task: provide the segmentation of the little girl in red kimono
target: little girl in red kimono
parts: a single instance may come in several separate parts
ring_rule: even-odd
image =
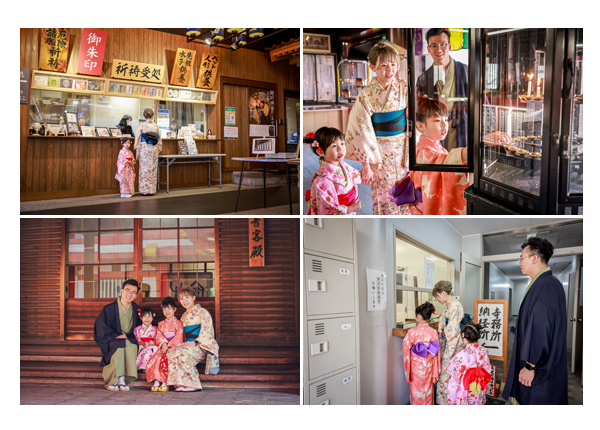
[[[167,383],[168,379],[168,370],[167,351],[183,343],[184,339],[183,323],[175,317],[176,308],[174,299],[171,297],[167,297],[162,302],[161,306],[166,319],[159,323],[156,338],[156,343],[158,347],[158,351],[149,362],[146,368],[146,376],[147,382],[155,381],[151,391],[159,391],[163,392],[169,390]]]
[[[154,314],[149,307],[142,307],[138,313],[141,319],[143,324],[138,326],[134,330],[134,334],[139,345],[139,349],[136,361],[137,370],[145,370],[148,363],[158,350],[158,348],[155,343],[156,333],[156,327],[152,325],[153,318]]]
[[[429,321],[436,308],[429,301],[417,307],[415,311],[415,318],[417,322],[417,326],[410,329],[404,339],[403,344],[404,369],[407,381],[410,385],[411,405],[434,405],[434,383],[438,380],[440,373],[440,344],[438,338],[437,330],[429,326]]]
[[[410,176],[415,188],[422,190],[422,212],[414,205],[409,206],[412,215],[466,215],[466,200],[463,194],[471,182],[469,174],[460,172],[411,171]],[[421,164],[467,165],[467,148],[456,148],[448,152],[440,143],[446,136],[448,132],[448,113],[445,105],[434,99],[424,96],[419,98],[416,111],[417,129],[422,133],[416,148],[416,163]]]
[[[488,384],[491,379],[491,367],[486,348],[476,343],[480,337],[481,326],[470,323],[463,326],[461,330],[462,341],[465,346],[465,348],[455,355],[448,364],[447,371],[450,375],[448,387],[448,400],[447,404],[462,405],[482,405],[486,403],[486,399],[485,392],[488,388]]]
[[[357,184],[361,183],[361,173],[343,161],[346,153],[346,148],[343,134],[337,128],[322,127],[313,135],[312,133],[306,136],[314,139],[311,145],[312,150],[320,157],[320,166],[313,178],[310,190],[306,191],[306,200],[309,204],[308,215],[353,215],[359,210],[361,206],[357,193]]]
[[[129,139],[125,138],[120,141],[123,147],[119,153],[116,165],[118,171],[114,178],[120,182],[120,187],[121,197],[127,198],[132,197],[135,193],[135,187],[134,187],[136,175],[133,166],[135,163],[135,159],[132,152],[129,150],[130,144]]]

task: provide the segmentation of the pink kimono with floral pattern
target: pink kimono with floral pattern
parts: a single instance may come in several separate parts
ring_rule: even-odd
[[[166,343],[169,349],[174,348],[182,344],[184,340],[183,329],[183,323],[175,317],[174,317],[169,320],[164,320],[159,323],[155,342],[157,346],[158,351],[150,361],[147,366],[146,371],[146,378],[149,383],[155,380],[166,383],[168,379],[168,370],[161,369],[160,363],[164,355],[160,350],[161,346]],[[175,335],[169,340],[165,337],[165,333],[174,333]]]
[[[348,212],[348,206],[344,205],[339,202],[338,195],[348,194],[354,188],[357,193],[357,184],[361,183],[361,173],[343,161],[337,166],[320,159],[320,167],[313,178],[310,193],[309,206],[308,215],[352,215],[357,212]]]
[[[437,404],[447,404],[447,394],[450,375],[447,369],[448,365],[453,357],[461,351],[464,347],[460,333],[460,323],[464,316],[463,307],[456,296],[451,296],[446,303],[446,308],[440,317],[438,329],[438,333],[440,334],[441,372],[439,379],[436,385],[437,392],[436,397]]]
[[[407,84],[395,78],[386,91],[374,77],[369,83],[359,94],[355,103],[350,112],[347,130],[345,135],[347,150],[346,158],[357,161],[370,163],[374,174],[371,186],[373,202],[373,215],[406,215],[410,213],[408,205],[396,206],[389,192],[397,180],[402,179],[408,172],[408,132],[393,136],[376,136],[371,117],[373,113],[394,112],[407,108]]]
[[[485,392],[487,388],[476,382],[471,383],[466,390],[462,381],[466,371],[469,369],[478,367],[483,369],[490,374],[491,368],[486,348],[475,343],[473,344],[468,344],[463,350],[453,357],[448,366],[447,371],[450,376],[448,387],[448,404],[457,405],[482,405],[486,403],[486,397]]]
[[[413,346],[419,343],[423,343],[426,347],[432,342],[438,341],[437,331],[425,323],[420,323],[415,327],[410,329],[404,339],[403,344],[404,369],[406,377],[406,381],[410,384],[411,405],[434,405],[434,391],[433,387],[434,381],[439,377],[440,369],[440,354],[437,350],[435,356],[429,351],[425,358],[416,354],[412,350]]]
[[[195,304],[191,309],[187,310],[182,316],[181,320],[184,326],[201,325],[199,336],[195,339],[200,343],[193,346],[184,344],[168,351],[167,355],[169,363],[168,370],[168,385],[171,385],[201,389],[202,387],[196,366],[202,359],[206,358],[205,374],[213,374],[213,371],[219,372],[219,360],[218,356],[219,346],[214,338],[214,327],[210,313],[199,304]]]
[[[464,192],[468,187],[470,182],[469,173],[455,172],[410,171],[410,175],[416,189],[422,189],[423,203],[423,212],[419,211],[415,206],[411,204],[411,213],[417,215],[466,215],[466,201],[464,197]],[[416,162],[420,164],[432,164],[463,165],[467,164],[467,148],[456,148],[448,152],[439,142],[421,135],[417,147]]]
[[[136,363],[137,369],[146,369],[147,364],[157,351],[158,349],[154,344],[149,346],[140,346],[138,352]],[[156,333],[156,327],[151,324],[147,327],[143,324],[134,328],[134,334],[139,345],[143,342],[142,338],[151,338],[155,343]]]
[[[134,160],[134,154],[128,149],[122,148],[119,153],[116,165],[118,171],[114,178],[120,182],[120,190],[121,194],[128,194],[135,195],[135,180],[136,176],[134,168],[128,161]]]

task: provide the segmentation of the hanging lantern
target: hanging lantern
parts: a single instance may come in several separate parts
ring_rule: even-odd
[[[217,28],[212,31],[211,32],[211,39],[216,42],[223,40],[224,36],[224,29],[222,28]]]
[[[235,42],[238,46],[242,46],[246,44],[247,42],[247,36],[245,33],[241,33],[236,36],[234,36],[234,44]]]
[[[201,28],[186,28],[186,35],[191,37],[192,36],[199,36],[201,33]]]
[[[264,28],[251,28],[249,32],[249,36],[252,38],[258,38],[264,36]]]
[[[229,33],[236,34],[240,33],[246,29],[244,28],[228,28],[227,30]]]

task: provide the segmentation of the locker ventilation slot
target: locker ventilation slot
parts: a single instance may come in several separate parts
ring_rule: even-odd
[[[318,397],[319,397],[326,394],[326,383],[324,383],[322,384],[317,386],[316,395]]]
[[[315,325],[315,335],[323,335],[325,331],[324,328],[324,323],[318,323],[316,324]]]
[[[322,261],[316,260],[312,260],[312,268],[313,272],[323,273],[322,272]]]

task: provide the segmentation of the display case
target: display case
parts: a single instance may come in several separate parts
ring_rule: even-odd
[[[474,143],[478,157],[474,172],[474,185],[465,193],[469,214],[540,214],[583,215],[583,98],[581,80],[583,73],[582,61],[583,41],[581,29],[557,29],[497,28],[499,29],[476,29],[479,58],[480,77],[473,80],[476,84],[483,83],[474,107],[476,138]],[[503,142],[485,137],[498,132],[505,133],[509,137]]]
[[[303,101],[305,105],[330,105],[337,103],[336,92],[336,55],[332,54],[319,55],[303,54]]]
[[[337,65],[338,79],[338,100],[341,102],[354,103],[362,88],[368,84],[370,75],[369,72],[369,65],[367,61],[359,61],[344,59]]]

